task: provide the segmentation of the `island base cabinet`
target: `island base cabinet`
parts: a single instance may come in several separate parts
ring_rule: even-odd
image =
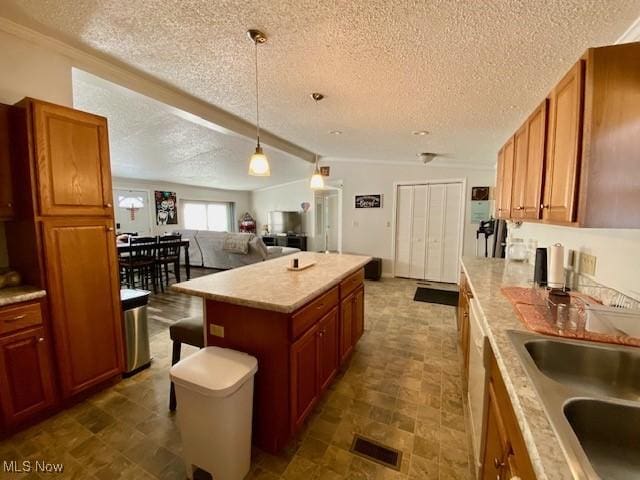
[[[333,379],[338,368],[338,311],[336,307],[324,317],[313,327],[294,343],[291,349],[291,372],[292,432],[297,431],[302,425],[304,421],[315,405],[319,397],[329,385]]]
[[[352,352],[355,345],[362,335],[364,331],[364,287],[362,285],[341,301],[340,328],[340,355],[341,363],[345,362]]]
[[[2,411],[3,427],[10,429],[48,410],[55,402],[55,396],[53,384],[53,375],[49,341],[43,327],[37,327],[0,337],[0,395],[0,406]]]

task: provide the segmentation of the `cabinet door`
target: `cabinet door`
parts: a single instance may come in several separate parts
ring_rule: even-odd
[[[527,159],[528,149],[528,124],[526,123],[514,134],[514,155],[513,178],[513,185],[511,195],[511,205],[510,214],[512,219],[519,219],[523,218],[524,203],[528,158]]]
[[[32,101],[33,129],[39,191],[39,210],[41,215],[84,215],[113,216],[110,165],[108,143],[107,122],[105,118],[44,102]]]
[[[497,186],[500,190],[499,202],[497,214],[498,218],[505,219],[509,219],[511,211],[511,199],[513,183],[513,176],[515,149],[515,144],[513,136],[504,146],[502,152],[502,166],[501,183]]]
[[[340,324],[340,356],[341,362],[344,362],[348,357],[352,351],[353,347],[353,325],[354,309],[353,294],[351,294],[341,301]]]
[[[115,376],[121,372],[123,360],[121,312],[119,298],[119,278],[116,264],[115,241],[111,220],[70,219],[43,221],[43,230],[48,288],[57,357],[59,364],[63,395],[68,397]]]
[[[338,368],[339,362],[339,314],[337,306],[318,323],[318,334],[320,343],[319,350],[319,391],[325,390],[333,379]]]
[[[577,189],[581,152],[583,111],[584,81],[584,63],[581,59],[560,82],[552,92],[550,101],[548,159],[546,171],[543,219],[551,221],[566,223],[574,221],[576,214]]]
[[[9,129],[9,121],[10,107],[0,103],[0,218],[5,219],[10,218],[14,215],[13,204],[11,167],[10,162],[11,156],[9,138],[10,138]]]
[[[364,333],[364,288],[362,285],[353,295],[353,306],[352,339],[352,344],[355,345]]]
[[[32,417],[36,414],[52,406],[55,400],[50,351],[44,328],[38,327],[0,338],[0,378],[2,387],[0,391],[0,403],[5,423],[9,427],[14,426]]]
[[[488,404],[486,420],[484,454],[483,460],[482,475],[482,480],[494,480],[503,478],[502,476],[509,448],[509,444],[507,434],[497,401],[493,384],[490,380],[487,390],[487,398]]]
[[[526,125],[528,140],[528,147],[526,156],[527,160],[525,179],[520,204],[520,218],[529,219],[539,219],[543,185],[544,180],[543,175],[545,163],[546,153],[547,113],[547,100],[544,101],[529,118]]]
[[[318,323],[310,329],[298,340],[291,346],[291,424],[293,432],[298,430],[317,401],[319,394],[318,384],[319,338]]]
[[[495,210],[494,214],[496,218],[500,218],[501,204],[502,183],[504,164],[504,148],[501,148],[498,152],[497,158],[496,171],[496,185],[494,190],[495,204]]]

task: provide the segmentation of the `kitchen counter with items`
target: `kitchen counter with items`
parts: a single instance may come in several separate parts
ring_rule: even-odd
[[[38,299],[46,296],[46,290],[24,285],[23,286],[19,286],[0,289],[0,307]]]
[[[530,264],[510,263],[500,259],[490,259],[478,257],[464,257],[462,263],[467,285],[476,307],[475,312],[488,340],[505,387],[534,472],[537,479],[568,480],[574,478],[560,443],[546,414],[540,397],[534,388],[514,345],[508,334],[509,330],[528,331],[517,316],[511,303],[501,292],[502,288],[508,286],[530,286],[533,275],[533,268]],[[507,480],[512,477],[498,477]]]

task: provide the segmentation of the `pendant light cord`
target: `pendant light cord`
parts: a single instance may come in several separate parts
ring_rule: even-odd
[[[255,79],[256,101],[256,124],[257,142],[257,146],[260,147],[260,128],[259,105],[259,93],[258,70],[258,41],[255,41]]]

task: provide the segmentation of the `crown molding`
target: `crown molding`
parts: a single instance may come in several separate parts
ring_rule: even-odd
[[[638,17],[622,35],[616,42],[617,44],[633,42],[636,41],[640,41],[640,17]]]
[[[15,22],[5,17],[0,16],[0,30],[36,45],[55,52],[70,59],[73,67],[78,68],[166,104],[175,109],[185,118],[219,132],[253,139],[255,135],[255,126],[241,118],[208,103],[144,72],[131,67],[117,60],[83,46],[75,46]],[[311,163],[315,163],[315,153],[305,149],[291,142],[262,129],[261,134],[261,143]]]
[[[304,179],[295,180],[282,183],[278,184],[251,190],[251,192],[258,192],[267,191],[275,189],[304,182],[309,182],[309,178],[302,178]]]
[[[468,163],[463,163],[459,162],[455,163],[444,163],[445,160],[436,159],[433,161],[425,165],[417,161],[391,161],[371,159],[332,157],[322,157],[321,161],[325,163],[346,163],[365,164],[391,166],[405,166],[429,168],[453,168],[479,170],[487,170],[492,171],[496,169],[496,165],[483,165]]]

